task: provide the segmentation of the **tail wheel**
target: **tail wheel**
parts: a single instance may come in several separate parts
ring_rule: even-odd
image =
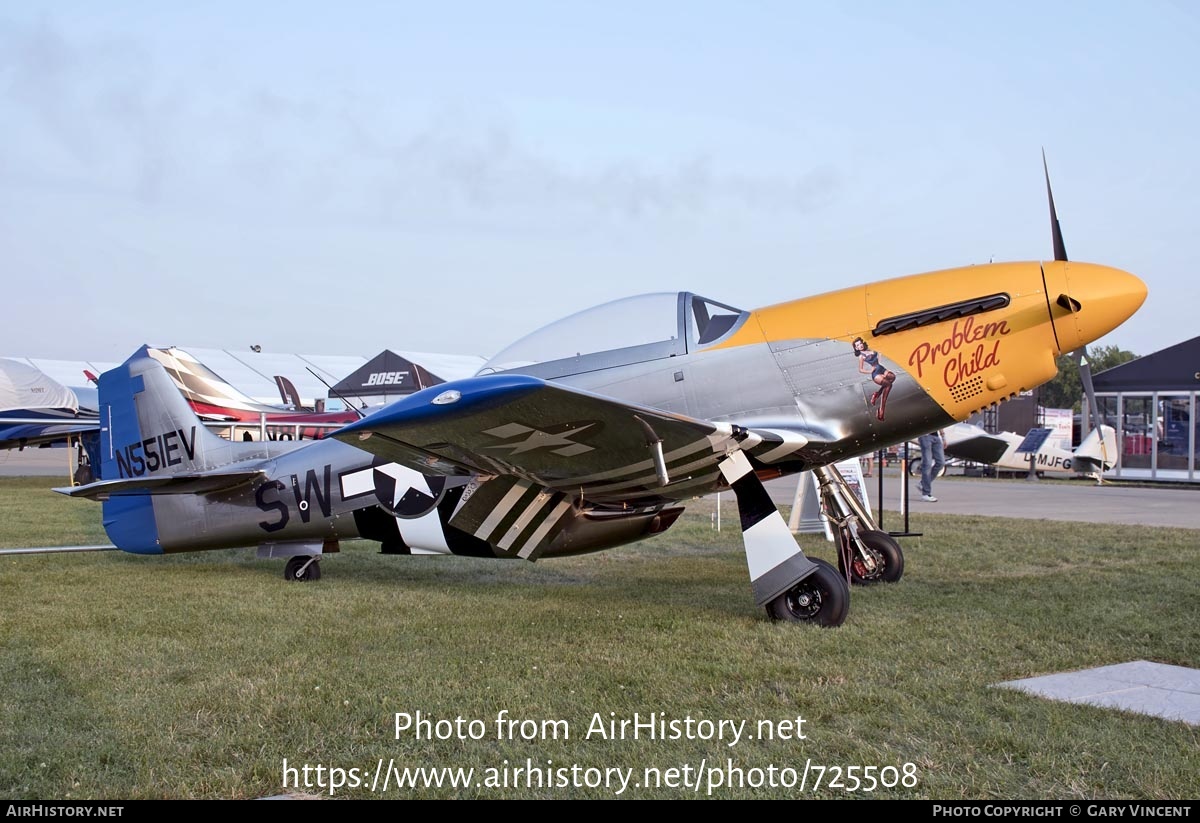
[[[289,558],[286,564],[284,572],[284,578],[289,581],[296,582],[304,582],[320,580],[321,575],[320,562],[316,556],[308,555],[300,555]]]
[[[846,619],[849,609],[850,591],[842,575],[829,563],[818,558],[810,558],[819,567],[814,572],[789,589],[767,605],[767,612],[771,619],[794,622],[809,622],[825,627],[839,627]]]
[[[856,585],[867,585],[880,582],[895,582],[901,579],[904,569],[904,557],[900,545],[887,533],[877,530],[869,530],[858,533],[864,548],[855,552],[850,564],[850,581]],[[845,559],[839,551],[839,569],[844,577],[846,573]],[[863,550],[869,555],[874,568],[870,568],[862,555]]]

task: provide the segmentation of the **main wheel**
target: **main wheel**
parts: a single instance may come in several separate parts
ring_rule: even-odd
[[[922,461],[921,457],[918,456],[910,458],[908,465],[908,471],[910,476],[918,478],[921,476],[921,467]],[[944,464],[936,476],[941,477],[945,475],[946,467]]]
[[[809,558],[818,565],[817,570],[778,597],[767,605],[767,612],[772,619],[796,622],[811,622],[824,627],[839,627],[846,619],[849,609],[850,591],[842,575],[829,563],[818,558]]]
[[[284,572],[284,578],[289,581],[307,582],[319,580],[321,576],[320,561],[309,555],[298,555],[288,559]],[[304,564],[308,564],[306,569]]]
[[[859,537],[869,553],[875,565],[874,569],[868,569],[861,556],[855,556],[851,562],[850,575],[851,582],[856,585],[866,585],[879,582],[896,582],[902,577],[904,569],[904,559],[901,547],[891,536],[881,530],[867,530],[859,533]],[[839,551],[839,570],[845,575],[844,559]]]

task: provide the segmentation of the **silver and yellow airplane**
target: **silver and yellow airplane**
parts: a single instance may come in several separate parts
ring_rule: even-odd
[[[899,546],[872,523],[831,464],[941,428],[1050,379],[1057,373],[1055,358],[1108,334],[1136,311],[1148,293],[1141,279],[1115,268],[1063,260],[973,266],[882,281],[748,311],[686,292],[633,297],[581,312],[533,333],[497,354],[476,376],[417,391],[317,442],[226,442],[203,427],[160,365],[142,350],[100,379],[101,480],[62,492],[104,501],[103,522],[113,544],[125,551],[149,554],[256,545],[264,556],[288,556],[287,577],[319,578],[319,559],[346,538],[361,537],[381,542],[383,552],[453,554],[534,560],[601,550],[666,531],[694,497],[732,488],[737,498],[754,598],[773,618],[839,625],[850,606],[847,581],[897,580],[904,566]],[[813,469],[841,536],[843,572],[803,554],[762,486],[763,479]]]

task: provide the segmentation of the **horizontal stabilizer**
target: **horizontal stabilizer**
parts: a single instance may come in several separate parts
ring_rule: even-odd
[[[52,554],[109,551],[117,551],[117,546],[110,544],[102,544],[99,545],[65,546],[0,549],[0,556],[7,556],[41,554]]]
[[[994,464],[1001,460],[1009,446],[1008,442],[1000,438],[985,434],[974,437],[969,437],[953,443],[947,443],[945,449],[946,455],[955,458],[983,464]]]
[[[148,493],[153,495],[170,494],[208,494],[233,488],[265,477],[265,472],[259,468],[250,470],[197,472],[112,480],[102,480],[82,486],[58,488],[53,490],[65,495],[96,500],[105,500],[115,495]]]

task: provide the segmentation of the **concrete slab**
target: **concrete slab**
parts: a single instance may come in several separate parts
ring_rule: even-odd
[[[999,683],[999,687],[1012,688],[1049,699],[1126,710],[1200,726],[1200,670],[1139,660],[1126,663]]]
[[[0,449],[0,476],[37,476],[60,477],[63,481],[62,485],[70,485],[70,472],[68,465],[71,454],[66,448],[30,448],[23,450],[10,449],[6,450]]]

